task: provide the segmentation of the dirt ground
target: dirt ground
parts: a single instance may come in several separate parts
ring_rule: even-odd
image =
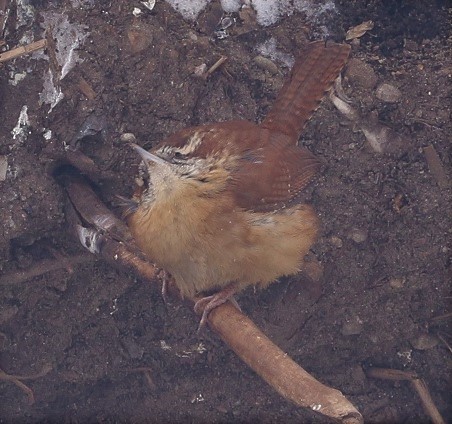
[[[116,195],[131,196],[139,160],[119,136],[133,132],[140,144],[149,147],[184,126],[239,118],[261,121],[289,71],[279,59],[263,60],[257,48],[272,38],[278,51],[293,56],[307,40],[321,36],[320,24],[329,28],[329,37],[341,42],[348,28],[372,19],[376,26],[352,44],[352,59],[344,72],[343,89],[363,119],[352,123],[326,99],[311,119],[300,141],[328,164],[323,173],[306,192],[322,221],[321,235],[310,254],[321,277],[308,283],[302,278],[283,279],[263,291],[246,290],[237,297],[242,308],[272,340],[319,380],[342,391],[362,412],[367,422],[430,422],[409,383],[367,378],[365,371],[372,366],[412,371],[424,379],[435,403],[446,421],[452,422],[451,387],[452,343],[450,291],[450,184],[441,172],[450,173],[452,48],[451,13],[446,1],[336,1],[337,13],[318,23],[297,12],[268,27],[259,26],[252,18],[231,14],[235,20],[224,37],[214,31],[221,15],[214,1],[194,24],[186,21],[167,4],[159,0],[152,12],[145,10],[134,18],[130,1],[33,1],[37,13],[15,31],[20,16],[13,5],[4,36],[7,48],[16,47],[26,32],[42,39],[45,10],[66,14],[70,22],[82,23],[87,36],[78,51],[81,61],[60,81],[64,98],[51,110],[39,100],[49,62],[26,55],[0,66],[0,172],[0,207],[2,222],[0,232],[0,369],[14,375],[43,374],[35,379],[22,381],[32,389],[36,400],[31,406],[20,388],[0,376],[0,422],[326,422],[323,418],[289,404],[270,388],[209,331],[197,337],[197,318],[190,308],[176,300],[165,306],[157,283],[143,282],[109,267],[101,261],[86,261],[69,269],[58,269],[19,283],[8,278],[42,263],[84,253],[76,237],[67,230],[64,211],[65,194],[53,175],[68,144],[76,145],[110,176],[95,187],[109,206]],[[394,143],[377,152],[370,146],[362,130],[367,126],[388,130]],[[205,81],[193,72],[204,63],[209,67],[223,55],[229,60]],[[22,134],[12,134],[23,106],[27,104],[29,124],[22,124]],[[14,86],[11,81],[24,72],[26,76]]]

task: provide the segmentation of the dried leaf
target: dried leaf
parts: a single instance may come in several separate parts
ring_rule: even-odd
[[[371,30],[374,26],[374,22],[371,20],[369,20],[349,29],[346,34],[346,40],[352,40],[356,38],[359,38],[364,35],[367,31]]]

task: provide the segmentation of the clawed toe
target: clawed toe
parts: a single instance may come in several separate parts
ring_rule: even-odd
[[[204,297],[200,299],[196,302],[194,306],[194,310],[196,314],[201,315],[201,319],[198,328],[198,333],[205,327],[209,313],[214,309],[229,300],[237,309],[241,310],[237,302],[233,296],[237,289],[235,284],[231,284],[219,292],[213,295]]]

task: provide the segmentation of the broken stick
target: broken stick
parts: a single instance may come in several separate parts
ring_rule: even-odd
[[[38,50],[42,49],[46,47],[46,41],[47,40],[44,39],[31,43],[27,45],[18,47],[0,54],[0,63],[7,61]]]

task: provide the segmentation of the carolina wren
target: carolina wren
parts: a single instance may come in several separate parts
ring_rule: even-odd
[[[350,50],[350,45],[320,42],[309,43],[301,54],[268,115],[259,125],[246,121],[232,121],[205,125],[184,129],[170,136],[148,152],[137,145],[133,145],[146,163],[149,174],[149,186],[130,210],[127,219],[131,231],[141,249],[157,264],[171,273],[182,295],[192,298],[210,291],[217,291],[214,295],[203,298],[195,306],[195,310],[203,310],[202,324],[211,310],[231,297],[233,293],[249,285],[266,286],[280,276],[297,273],[302,267],[304,257],[315,240],[320,225],[312,206],[300,203],[299,194],[319,169],[320,163],[309,151],[296,145],[303,127],[345,64]]]

